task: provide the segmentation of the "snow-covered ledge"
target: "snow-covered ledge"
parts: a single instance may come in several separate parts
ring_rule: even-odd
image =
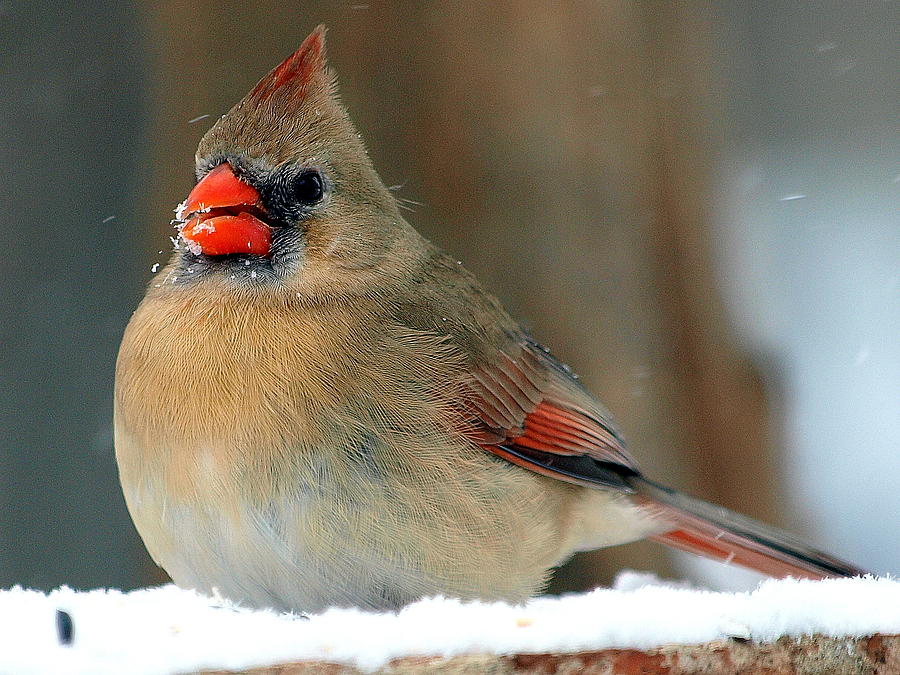
[[[367,672],[516,673],[692,673],[807,672],[900,673],[900,581],[872,578],[821,581],[767,581],[751,593],[717,593],[667,586],[632,575],[623,577],[617,588],[558,598],[538,598],[523,606],[458,602],[445,599],[423,600],[393,615],[334,609],[309,618],[246,610],[170,586],[123,593],[116,591],[77,592],[64,588],[48,593],[18,589],[0,591],[0,673],[182,673],[228,671],[337,674]]]

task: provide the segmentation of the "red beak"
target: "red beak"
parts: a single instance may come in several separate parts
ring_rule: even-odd
[[[260,204],[260,195],[256,189],[238,179],[229,163],[221,164],[208,173],[194,188],[178,211],[178,216],[186,215],[188,219],[180,228],[181,236],[193,252],[209,255],[223,255],[244,253],[267,255],[270,250],[272,230],[269,226],[253,214],[265,213]]]

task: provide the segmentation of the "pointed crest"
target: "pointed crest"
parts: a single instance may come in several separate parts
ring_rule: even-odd
[[[327,82],[325,71],[325,26],[320,24],[303,42],[298,49],[261,79],[246,98],[259,102],[263,101],[282,88],[290,88],[294,95],[304,96],[316,81]]]

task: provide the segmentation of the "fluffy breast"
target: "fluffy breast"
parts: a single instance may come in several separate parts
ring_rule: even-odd
[[[447,594],[455,596],[521,600],[541,587],[549,568],[572,551],[567,530],[575,489],[496,460],[453,430],[454,385],[463,369],[462,358],[438,336],[386,324],[376,306],[343,313],[230,302],[191,293],[147,297],[128,327],[116,368],[116,452],[128,508],[152,556],[180,585],[213,591],[252,605],[309,611],[333,604],[392,608],[424,595]]]

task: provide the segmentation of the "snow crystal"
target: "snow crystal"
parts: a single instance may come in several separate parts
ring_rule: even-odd
[[[192,240],[182,237],[182,241],[183,241],[190,252],[195,255],[200,255],[202,252],[202,247],[196,242]]]
[[[184,200],[175,207],[174,211],[176,218],[176,220],[180,221],[184,220],[184,218],[187,200]]]
[[[193,228],[194,232],[199,232],[214,233],[216,230],[215,226],[213,222],[209,220],[205,220],[196,224]]]
[[[31,673],[120,673],[126,665],[129,672],[147,675],[187,671],[240,669],[306,659],[352,663],[364,669],[374,669],[397,657],[412,655],[450,656],[468,652],[515,653],[571,652],[609,648],[645,649],[672,643],[700,643],[733,637],[763,641],[813,634],[842,637],[900,633],[900,582],[887,578],[838,579],[821,581],[769,580],[750,593],[718,593],[662,584],[652,576],[629,572],[620,576],[615,588],[568,596],[536,598],[521,606],[435,598],[422,600],[396,613],[377,614],[353,609],[331,609],[305,620],[295,615],[243,609],[220,599],[211,599],[170,585],[124,593],[112,590],[78,592],[64,587],[48,594],[17,588],[0,592],[0,616],[6,618],[0,637],[0,672]],[[68,615],[60,627],[59,610]]]
[[[851,58],[841,58],[834,66],[834,71],[835,75],[841,75],[845,74],[856,67],[856,61]]]

